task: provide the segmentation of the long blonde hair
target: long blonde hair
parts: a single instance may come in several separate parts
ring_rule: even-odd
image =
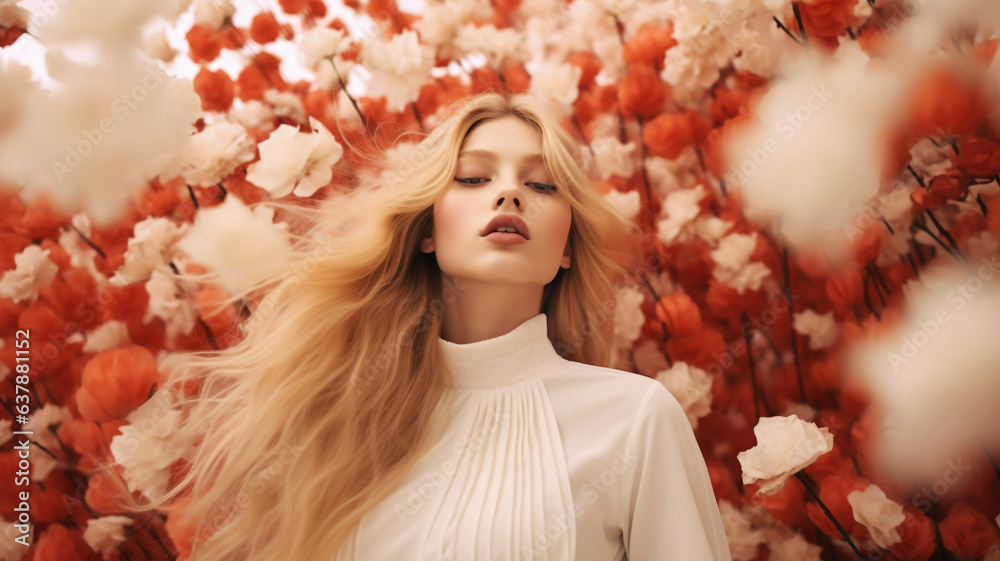
[[[569,360],[609,367],[613,351],[615,281],[627,270],[611,253],[632,227],[606,204],[588,177],[594,160],[530,94],[490,93],[466,99],[448,109],[439,125],[403,157],[387,163],[379,173],[364,174],[355,190],[325,202],[310,215],[309,226],[296,239],[293,266],[233,297],[233,301],[253,291],[267,291],[242,327],[246,335],[229,349],[171,354],[161,365],[165,378],[159,389],[190,388],[173,406],[184,411],[182,429],[200,441],[185,473],[165,495],[129,508],[141,512],[181,499],[183,516],[195,533],[191,560],[331,559],[367,512],[394,490],[419,457],[440,437],[432,417],[449,377],[438,343],[449,286],[444,286],[434,254],[420,253],[418,241],[432,230],[432,206],[453,181],[459,149],[472,128],[485,120],[512,115],[534,126],[541,133],[544,161],[558,188],[571,204],[570,269],[561,269],[544,290],[541,312],[548,316],[548,336],[559,354]]]

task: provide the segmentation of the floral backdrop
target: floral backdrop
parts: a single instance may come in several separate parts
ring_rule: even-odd
[[[168,353],[231,346],[259,302],[246,301],[219,311],[214,304],[280,264],[290,248],[287,224],[261,201],[335,199],[372,167],[353,147],[369,138],[400,163],[421,157],[404,133],[431,130],[450,102],[481,91],[534,91],[593,156],[592,176],[607,202],[641,227],[629,249],[638,264],[617,288],[615,367],[658,379],[679,399],[702,445],[734,560],[998,560],[1000,508],[1000,287],[1000,183],[1000,5],[994,0],[522,0],[421,2],[292,0],[155,0],[127,3],[105,0],[0,1],[0,444],[1,560],[186,558],[191,537],[164,512],[136,517],[116,510],[109,477],[86,471],[114,459],[135,497],[158,497],[183,468],[194,444],[173,437],[178,418],[158,404],[158,361]],[[41,49],[45,72],[12,56],[29,43]],[[180,271],[218,273],[218,282],[195,284],[177,278]]]

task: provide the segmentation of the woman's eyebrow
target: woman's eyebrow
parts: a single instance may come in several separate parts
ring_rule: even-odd
[[[471,149],[463,151],[459,154],[459,158],[466,157],[476,157],[492,161],[496,161],[498,157],[497,154],[491,151],[480,149]],[[544,163],[544,159],[542,154],[529,154],[522,158],[522,163]]]

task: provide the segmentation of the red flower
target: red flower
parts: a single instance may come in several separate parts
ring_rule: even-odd
[[[935,530],[934,523],[917,508],[912,505],[903,503],[905,519],[898,528],[901,541],[890,548],[891,553],[904,561],[927,561],[936,549]]]
[[[854,520],[853,509],[847,499],[848,494],[856,490],[863,491],[869,484],[868,480],[859,477],[852,473],[839,473],[824,478],[820,481],[817,493],[823,502],[843,528],[851,535],[859,538],[865,536],[866,528]],[[842,534],[836,527],[818,504],[810,501],[807,505],[808,516],[819,529],[828,535],[833,537],[842,538]]]
[[[276,40],[279,36],[285,39],[290,39],[294,37],[294,31],[290,25],[286,24],[279,24],[272,12],[262,12],[255,15],[251,23],[249,30],[250,37],[256,42],[260,44],[265,44]]]
[[[234,83],[227,73],[223,70],[212,71],[202,66],[193,81],[194,89],[201,99],[201,106],[204,111],[227,111],[232,104],[234,97]]]
[[[567,57],[567,62],[572,65],[579,67],[582,71],[580,79],[578,83],[581,90],[590,88],[595,85],[595,77],[600,71],[602,66],[600,60],[590,51],[576,51]]]
[[[992,176],[1000,173],[1000,144],[989,139],[981,137],[961,137],[957,143],[959,150],[955,163],[959,167],[963,168],[968,174],[976,176]]]
[[[83,538],[82,534],[79,530],[67,528],[60,524],[52,523],[35,540],[32,561],[86,561],[92,558],[93,551]]]
[[[695,333],[701,326],[701,314],[698,307],[687,294],[677,292],[663,297],[655,305],[657,317],[667,325],[668,331],[672,337],[683,337]]]
[[[687,146],[703,141],[710,131],[710,126],[706,119],[696,111],[688,110],[682,113],[663,113],[650,121],[643,127],[643,139],[652,154],[668,159],[677,158]]]
[[[944,547],[954,553],[967,556],[979,557],[984,556],[991,546],[996,543],[1000,535],[990,519],[980,511],[974,509],[964,502],[958,502],[949,510],[945,519],[940,522],[939,527]]]
[[[933,177],[928,185],[929,189],[942,199],[954,199],[963,198],[967,192],[968,182],[961,170],[954,168],[950,168],[943,174]]]
[[[953,69],[947,66],[936,66],[923,75],[911,89],[913,95],[908,102],[909,124],[913,134],[921,137],[945,134],[959,134],[971,132],[981,125],[989,111],[989,104],[984,93],[977,84],[970,84],[960,78]]]
[[[77,390],[76,399],[82,416],[89,420],[103,422],[122,418],[147,400],[151,389],[157,378],[156,362],[153,355],[147,348],[134,344],[127,347],[110,349],[97,354],[88,362],[83,371],[81,387]]]
[[[635,35],[623,45],[623,60],[630,65],[647,65],[659,72],[663,69],[666,51],[679,43],[672,37],[673,29],[672,23],[665,27],[658,27],[644,22],[639,28]]]
[[[661,112],[671,90],[670,85],[663,81],[655,70],[647,66],[632,67],[621,82],[618,88],[618,101],[625,118],[640,117],[644,119],[649,119]]]
[[[207,26],[199,24],[194,24],[185,36],[189,46],[189,55],[192,61],[196,63],[207,63],[213,61],[219,56],[223,47],[223,39],[217,31]]]

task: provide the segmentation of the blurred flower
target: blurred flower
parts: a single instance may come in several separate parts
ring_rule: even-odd
[[[810,308],[794,314],[793,326],[796,332],[809,338],[809,347],[813,350],[818,350],[830,347],[837,339],[839,335],[839,328],[832,311],[820,315]]]
[[[54,280],[58,272],[58,266],[48,259],[51,250],[42,250],[39,245],[31,244],[14,256],[16,268],[5,272],[0,280],[0,297],[9,298],[16,302],[20,302],[37,298],[39,288],[46,286]]]
[[[422,86],[426,83],[435,59],[433,49],[420,43],[416,31],[406,30],[396,35],[387,43],[374,38],[365,42],[361,51],[361,62],[371,75],[366,95],[373,98],[384,96],[387,101],[387,108],[391,111],[402,112],[409,103],[417,100]]]
[[[153,271],[166,267],[174,251],[173,245],[182,238],[189,227],[186,223],[180,225],[167,218],[149,217],[135,225],[133,235],[128,241],[128,248],[124,255],[124,263],[115,273],[110,280],[113,285],[122,286],[148,280]]]
[[[634,220],[640,211],[641,205],[640,197],[638,192],[633,190],[625,193],[616,190],[612,190],[602,196],[610,207],[628,220]]]
[[[644,299],[643,293],[636,288],[627,286],[617,288],[616,295],[617,302],[615,312],[615,336],[616,346],[628,348],[640,335],[642,326],[645,322],[645,317],[640,307]]]
[[[707,194],[700,184],[691,189],[679,189],[668,194],[662,205],[661,214],[666,216],[657,222],[657,236],[664,244],[682,243],[690,239],[692,233],[685,228],[697,217],[701,210],[699,202]]]
[[[88,520],[86,528],[83,534],[83,538],[94,551],[100,553],[103,559],[108,559],[113,553],[117,552],[118,545],[126,539],[124,526],[132,524],[132,519],[126,516],[107,516]]]
[[[703,370],[678,360],[671,368],[658,373],[656,377],[677,400],[680,404],[693,428],[698,428],[698,419],[711,413],[712,395],[712,378]]]
[[[235,196],[231,195],[219,206],[201,210],[196,216],[195,223],[177,247],[198,262],[212,267],[219,274],[219,281],[230,294],[237,294],[268,274],[284,267],[291,251],[291,245],[282,229],[271,223],[271,217],[266,214],[255,214]]]
[[[713,270],[713,278],[735,289],[739,294],[743,294],[746,290],[759,290],[763,279],[770,275],[770,270],[761,262],[749,261],[756,247],[757,235],[754,231],[750,234],[730,234],[721,239],[717,248],[711,251],[711,255],[716,264]]]
[[[231,173],[239,164],[252,160],[255,156],[255,143],[243,126],[225,121],[220,121],[207,125],[200,133],[193,135],[178,156],[180,172],[186,183],[195,186],[206,186],[215,185]]]

